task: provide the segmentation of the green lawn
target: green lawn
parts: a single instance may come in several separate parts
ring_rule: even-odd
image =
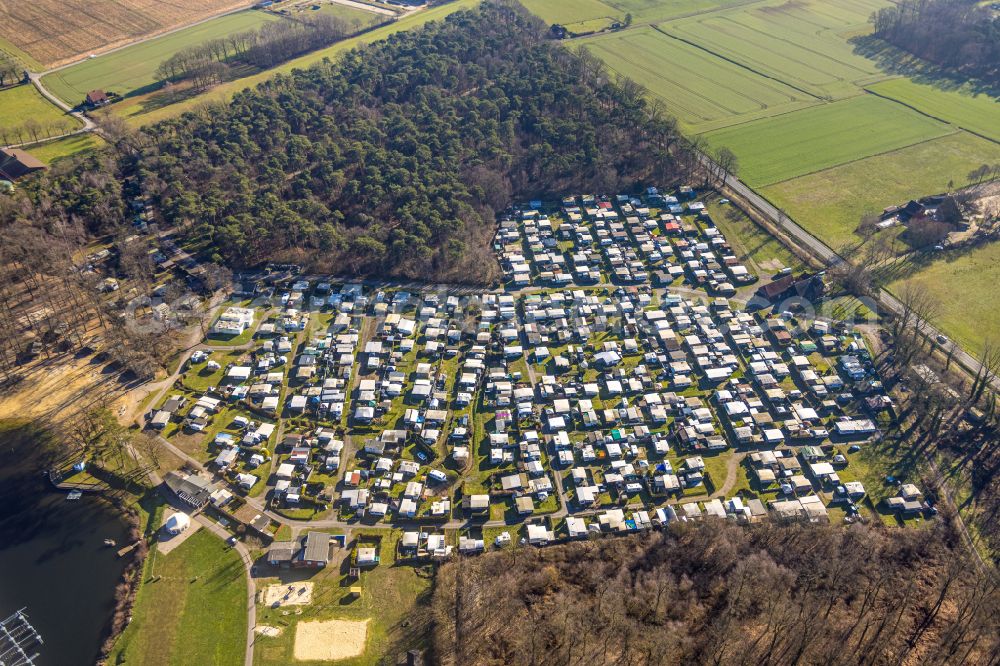
[[[211,354],[207,360],[197,364],[190,365],[182,376],[182,384],[186,389],[196,392],[204,392],[210,387],[218,386],[224,379],[227,365],[236,361],[248,352],[236,350],[223,353],[216,352]],[[221,365],[219,369],[214,371],[209,370],[207,366],[209,359]]]
[[[609,68],[642,84],[654,95],[660,98],[669,111],[678,118],[689,131],[700,132],[713,127],[794,110],[820,101],[780,82],[760,75],[665,34],[653,28],[642,27],[580,40],[580,44],[605,61]]]
[[[741,178],[751,186],[758,187],[776,183],[870,156],[895,150],[953,132],[953,128],[890,101],[869,95],[865,95],[772,118],[764,119],[707,133],[705,137],[713,147],[727,147],[739,157]]]
[[[719,198],[713,195],[706,203],[711,217],[733,247],[738,257],[750,263],[750,268],[756,272],[758,277],[765,278],[787,266],[797,270],[802,267],[802,262],[778,240],[757,224],[735,206],[718,204]]]
[[[927,290],[936,300],[940,313],[934,322],[968,352],[976,355],[980,354],[986,341],[998,342],[996,333],[1000,328],[1000,311],[993,287],[1000,283],[1000,243],[995,242],[968,252],[936,254],[933,261],[909,279]],[[898,290],[901,285],[893,282],[889,287],[890,291]]]
[[[856,239],[853,232],[865,211],[879,211],[890,205],[903,203],[910,198],[945,191],[950,180],[956,188],[965,184],[969,171],[983,163],[1000,163],[1000,145],[961,131],[944,137],[797,178],[763,188],[762,193],[776,205],[787,211],[790,216],[835,249]]]
[[[28,148],[29,152],[45,163],[50,164],[60,159],[102,148],[107,144],[102,138],[93,133],[85,133],[52,141]]]
[[[237,553],[205,529],[201,529],[168,555],[163,555],[155,548],[151,549],[133,612],[133,620],[117,642],[108,663],[181,666],[189,664],[229,666],[242,663],[246,632],[246,584],[244,568]]]
[[[986,137],[1000,141],[1000,101],[985,94],[971,95],[956,91],[947,91],[927,85],[918,84],[909,79],[900,78],[868,86],[867,89],[876,94],[896,100],[922,112]]]
[[[90,90],[101,89],[115,92],[123,96],[158,82],[155,73],[160,64],[179,51],[219,38],[260,28],[264,24],[281,19],[273,13],[255,10],[248,10],[213,19],[170,34],[74,64],[44,77],[43,82],[48,89],[69,104],[79,104]]]
[[[4,144],[29,142],[36,138],[25,126],[30,121],[36,122],[38,138],[61,134],[80,127],[80,122],[67,114],[46,99],[31,84],[24,84],[0,91],[0,143]]]

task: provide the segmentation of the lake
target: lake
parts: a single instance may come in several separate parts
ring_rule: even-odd
[[[116,549],[103,545],[104,539],[111,538],[121,545],[127,543],[129,526],[108,504],[87,493],[79,501],[66,501],[66,493],[55,490],[42,473],[44,465],[31,441],[23,441],[8,430],[0,429],[0,554],[0,619],[23,607],[44,641],[37,664],[41,666],[83,666],[95,663],[105,629],[114,611],[114,591],[128,560],[116,556]]]

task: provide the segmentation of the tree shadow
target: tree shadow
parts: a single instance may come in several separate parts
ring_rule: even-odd
[[[853,52],[873,61],[880,70],[889,74],[909,77],[915,82],[933,86],[948,91],[965,91],[975,94],[985,94],[1000,98],[1000,86],[994,83],[970,78],[958,72],[953,72],[923,60],[873,35],[869,34],[852,38],[848,40],[854,47]]]

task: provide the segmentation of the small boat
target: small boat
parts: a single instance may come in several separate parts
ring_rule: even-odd
[[[116,542],[115,540],[110,538],[106,538],[103,542],[105,546],[112,547],[116,546]]]
[[[72,490],[67,494],[66,499],[70,501],[79,500],[82,496],[83,493],[79,490]]]

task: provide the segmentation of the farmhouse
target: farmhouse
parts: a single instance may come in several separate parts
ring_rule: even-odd
[[[45,164],[26,151],[16,148],[0,148],[0,179],[14,181],[29,174],[48,168]]]
[[[85,98],[85,104],[90,107],[100,107],[108,104],[111,100],[107,93],[103,90],[99,89],[95,89],[88,92]]]

